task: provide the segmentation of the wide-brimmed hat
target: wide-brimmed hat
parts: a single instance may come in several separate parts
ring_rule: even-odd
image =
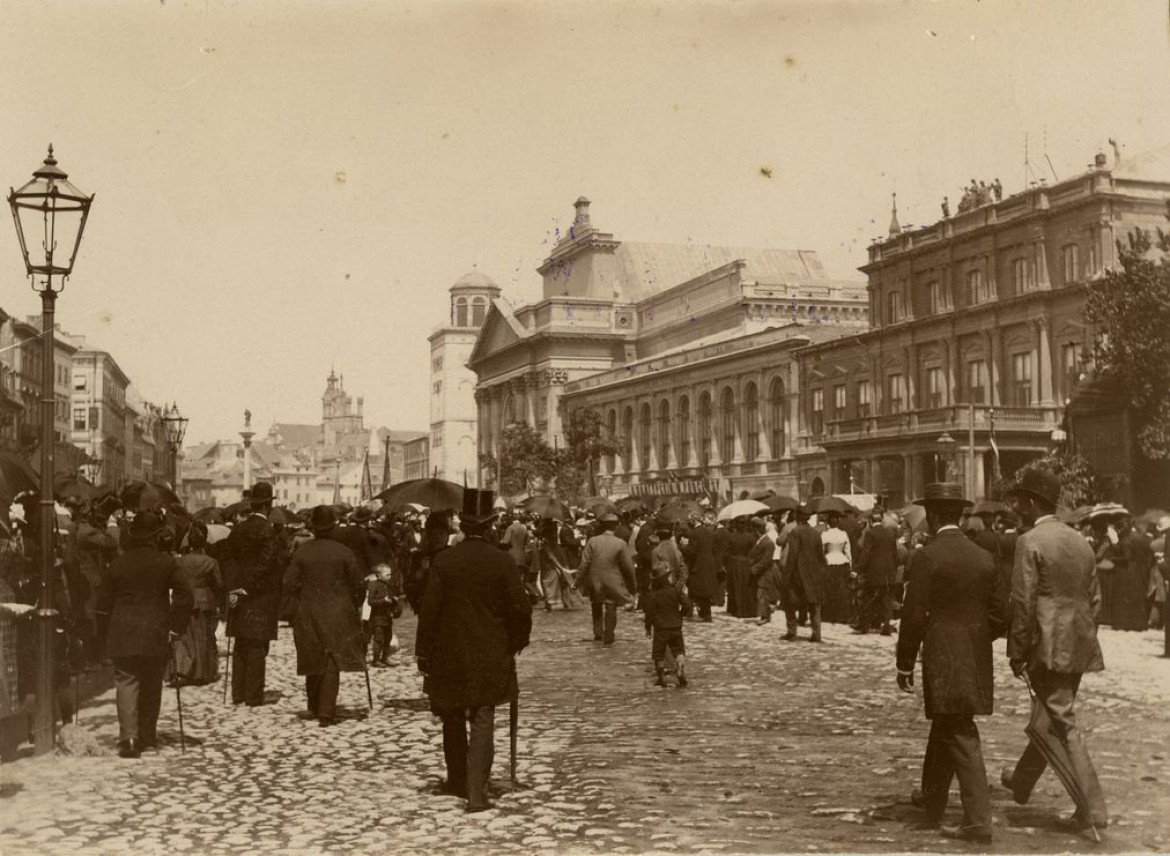
[[[973,502],[963,497],[961,486],[956,483],[948,482],[939,482],[926,485],[924,497],[914,500],[914,504],[925,506],[932,504],[950,504],[965,507],[973,506]]]
[[[1118,519],[1130,516],[1129,510],[1117,502],[1106,502],[1095,505],[1089,513],[1089,521],[1110,520]]]
[[[1017,484],[1008,491],[1008,495],[1021,494],[1034,496],[1055,507],[1058,503],[1061,489],[1060,482],[1056,475],[1049,471],[1041,469],[1030,469],[1023,472]]]
[[[274,494],[272,484],[267,482],[258,482],[251,490],[250,501],[253,507],[265,505],[272,502]]]
[[[166,527],[161,517],[151,511],[143,511],[136,516],[128,528],[128,534],[131,540],[138,542],[146,542],[158,536]]]
[[[474,526],[489,522],[499,515],[501,510],[494,508],[494,491],[481,489],[464,488],[462,506],[459,516],[461,522]]]
[[[326,505],[318,505],[312,509],[309,525],[314,532],[326,532],[334,528],[336,524],[336,515],[332,506]]]

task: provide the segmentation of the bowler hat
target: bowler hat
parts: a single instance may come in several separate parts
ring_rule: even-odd
[[[264,505],[273,501],[273,488],[270,482],[259,482],[253,486],[250,497],[250,501],[254,507]]]
[[[1040,469],[1028,469],[1021,474],[1018,484],[1009,490],[1008,494],[1026,494],[1034,496],[1055,507],[1058,503],[1061,488],[1059,479],[1051,471]]]
[[[373,519],[374,515],[372,510],[365,506],[360,506],[355,512],[353,516],[353,521],[356,523],[363,523],[368,522]]]
[[[164,522],[158,515],[151,511],[143,511],[136,516],[129,526],[128,535],[134,542],[146,542],[158,536],[165,528]]]
[[[914,504],[925,506],[932,504],[953,504],[968,507],[972,506],[973,502],[963,497],[961,488],[957,483],[947,482],[939,482],[926,485],[924,498],[914,500]]]
[[[460,513],[460,520],[473,526],[491,521],[499,514],[499,510],[493,507],[494,503],[494,491],[481,489],[464,488],[462,506]]]
[[[313,508],[310,518],[310,528],[315,532],[326,532],[332,529],[336,524],[336,516],[332,506],[326,505],[319,505]]]
[[[599,519],[599,523],[618,523],[619,519],[616,513],[612,512],[605,512]]]

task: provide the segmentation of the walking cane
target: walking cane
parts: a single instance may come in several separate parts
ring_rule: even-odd
[[[182,703],[181,696],[181,679],[177,670],[177,661],[174,646],[172,643],[171,650],[171,663],[173,679],[175,684],[181,751],[185,752],[185,738]]]
[[[510,763],[511,781],[513,788],[518,787],[517,770],[518,728],[518,697],[510,700],[509,719],[510,755]]]
[[[367,691],[368,707],[369,712],[372,713],[373,708],[371,683],[370,679],[368,665],[364,672]]]

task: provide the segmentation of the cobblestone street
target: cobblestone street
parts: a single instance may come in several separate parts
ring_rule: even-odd
[[[913,826],[921,815],[906,800],[917,783],[927,730],[920,699],[895,692],[892,638],[851,636],[842,626],[826,627],[826,644],[784,643],[782,620],[761,628],[717,613],[714,624],[687,624],[690,688],[655,688],[639,617],[622,612],[614,648],[592,644],[587,610],[536,614],[532,647],[521,656],[520,789],[508,788],[507,706],[498,709],[494,781],[502,788],[495,811],[466,816],[461,800],[427,793],[443,776],[439,726],[428,713],[410,651],[415,621],[408,616],[398,628],[404,643],[396,668],[371,671],[375,712],[367,718],[363,676],[342,676],[343,723],[328,730],[298,716],[305,708],[289,630],[284,628],[269,660],[269,688],[282,694],[277,704],[254,710],[223,706],[220,686],[183,691],[188,749],[179,749],[174,691],[166,691],[160,725],[163,747],[135,762],[114,757],[25,759],[0,768],[6,798],[0,801],[0,849],[3,853],[166,854],[495,852],[500,853],[580,852],[971,851]],[[1085,679],[1079,708],[1114,821],[1100,847],[1054,826],[1072,808],[1057,779],[1047,773],[1029,806],[1018,806],[994,783],[995,852],[1164,851],[1170,844],[1170,661],[1160,659],[1160,633],[1124,634],[1105,629],[1101,634],[1108,672]],[[996,715],[979,721],[992,783],[1024,746],[1028,704],[1025,690],[1011,675],[998,642]],[[110,691],[83,709],[81,723],[112,753],[117,729]],[[957,789],[952,795],[951,820],[959,819]]]

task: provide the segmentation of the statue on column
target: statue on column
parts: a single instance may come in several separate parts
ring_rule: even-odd
[[[251,412],[249,409],[245,409],[244,414],[244,425],[245,429],[250,429],[251,425]]]

